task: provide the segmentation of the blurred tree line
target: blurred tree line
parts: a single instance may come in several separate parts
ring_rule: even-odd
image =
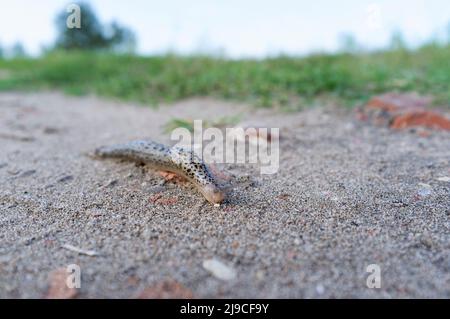
[[[67,12],[66,8],[59,13],[56,18],[57,37],[55,43],[49,47],[44,48],[44,52],[50,52],[56,50],[80,50],[103,51],[111,51],[117,53],[134,53],[136,45],[136,38],[133,31],[115,21],[105,24],[100,21],[91,6],[86,3],[79,3],[80,11],[80,28],[68,28],[67,21],[71,13]],[[20,42],[16,42],[13,46],[6,48],[0,44],[0,59],[5,58],[22,58],[27,56],[26,50]]]
[[[20,42],[16,42],[13,46],[5,48],[0,44],[0,59],[7,57],[22,58],[26,57],[27,55],[26,51],[22,44]]]
[[[70,15],[66,10],[61,11],[57,16],[56,20],[57,34],[57,38],[53,49],[74,50],[107,50],[122,53],[130,53],[134,52],[136,44],[136,38],[134,33],[128,28],[114,21],[109,24],[104,24],[99,20],[91,6],[86,3],[79,3],[81,18],[81,24],[80,28],[68,28],[67,21]]]

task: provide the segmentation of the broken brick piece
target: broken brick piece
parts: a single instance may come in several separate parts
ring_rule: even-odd
[[[49,278],[49,288],[45,298],[48,299],[72,299],[76,297],[78,293],[77,288],[70,288],[67,284],[67,279],[69,274],[64,267],[55,270],[50,273]]]
[[[186,182],[186,179],[183,177],[171,172],[165,171],[159,171],[159,174],[167,181],[171,181],[175,183],[181,183]]]
[[[178,199],[174,197],[170,197],[168,198],[161,198],[156,201],[157,204],[162,205],[173,205],[177,203]]]
[[[402,112],[416,110],[423,110],[430,105],[432,101],[431,98],[427,97],[420,96],[414,93],[398,93],[392,92],[373,97],[367,104],[367,109],[376,109],[383,110],[389,112]]]
[[[162,193],[157,193],[153,195],[149,198],[149,200],[150,202],[155,204],[162,205],[174,205],[179,200],[175,197],[164,197]]]
[[[174,280],[167,280],[155,284],[155,285],[146,288],[136,297],[139,299],[190,299],[194,298],[193,292],[180,283]]]
[[[394,118],[391,124],[391,128],[397,129],[401,129],[411,127],[420,126],[435,129],[450,130],[450,120],[446,118],[442,115],[438,113],[431,111],[418,111],[399,115]]]
[[[450,119],[445,116],[438,111],[429,109],[432,101],[431,98],[420,96],[415,93],[386,93],[372,98],[367,104],[364,109],[358,111],[357,116],[360,119],[367,120],[376,125],[388,126],[394,129],[403,129],[413,127],[420,127],[432,129],[450,130]]]

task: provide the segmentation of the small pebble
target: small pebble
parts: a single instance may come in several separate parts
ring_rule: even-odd
[[[325,290],[324,286],[322,284],[318,284],[316,287],[316,290],[317,294],[322,295],[324,294]]]
[[[73,180],[73,176],[71,175],[67,175],[63,177],[59,179],[58,178],[58,182],[62,183],[67,182]]]
[[[261,281],[262,280],[263,280],[265,276],[265,272],[261,270],[257,271],[255,276],[257,280]]]
[[[27,177],[32,175],[37,172],[35,171],[37,170],[28,170],[26,171],[21,174],[20,173],[20,177]]]
[[[227,281],[230,280],[234,279],[236,277],[236,273],[234,269],[226,265],[220,261],[216,259],[209,259],[203,261],[203,268],[212,273],[213,276],[221,280]]]
[[[118,180],[114,179],[114,180],[107,181],[109,182],[104,186],[107,187],[113,187],[118,184]]]
[[[432,187],[430,185],[422,183],[417,184],[419,185],[418,195],[422,197],[427,197],[431,195],[432,193]]]

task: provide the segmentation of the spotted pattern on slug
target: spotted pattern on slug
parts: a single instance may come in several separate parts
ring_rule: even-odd
[[[192,152],[178,147],[168,147],[162,144],[151,141],[140,140],[128,143],[102,147],[98,148],[95,152],[97,156],[105,158],[122,158],[146,163],[151,165],[157,169],[169,171],[184,176],[188,179],[198,188],[208,201],[214,204],[220,203],[224,200],[225,195],[216,182],[205,163],[196,155]]]

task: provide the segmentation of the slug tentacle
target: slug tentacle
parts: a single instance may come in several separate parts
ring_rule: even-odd
[[[207,166],[199,157],[192,152],[178,147],[168,147],[162,144],[146,140],[139,140],[128,143],[101,147],[94,151],[96,155],[103,158],[122,158],[146,163],[157,169],[173,172],[186,178],[193,183],[209,202],[216,204],[221,203],[225,198],[225,193],[221,190]]]

